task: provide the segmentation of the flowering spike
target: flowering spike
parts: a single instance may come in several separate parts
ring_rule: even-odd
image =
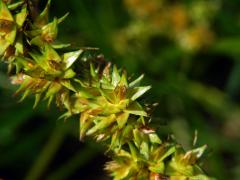
[[[35,96],[35,101],[33,107],[34,109],[41,100],[47,100],[48,108],[54,100],[56,105],[66,111],[60,118],[68,118],[74,115],[79,116],[80,132],[80,140],[82,140],[87,136],[95,138],[99,142],[105,142],[109,154],[114,160],[106,164],[106,170],[109,171],[115,180],[128,179],[161,179],[165,178],[174,179],[209,179],[200,168],[197,163],[207,146],[205,146],[186,152],[173,140],[164,140],[159,137],[153,128],[149,128],[149,119],[154,108],[154,105],[143,105],[139,99],[152,87],[150,86],[140,86],[143,75],[132,82],[128,83],[129,79],[125,70],[118,69],[116,65],[112,65],[106,62],[103,55],[95,55],[91,52],[97,48],[84,48],[74,51],[68,51],[67,48],[71,44],[57,44],[53,41],[57,38],[58,30],[58,25],[67,17],[68,13],[59,19],[55,18],[50,23],[48,18],[50,7],[50,0],[42,12],[33,17],[33,9],[28,6],[28,0],[21,1],[13,4],[0,0],[0,55],[4,61],[8,63],[8,68],[11,72],[12,76],[12,83],[21,85],[14,95],[23,94],[20,101],[24,100],[27,96],[31,94]]]

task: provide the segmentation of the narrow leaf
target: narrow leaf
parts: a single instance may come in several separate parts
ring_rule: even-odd
[[[68,12],[60,18],[58,18],[58,24],[62,23],[67,17],[69,14],[69,12]]]
[[[142,76],[139,76],[136,80],[132,81],[129,85],[130,88],[134,87],[139,86],[141,81],[144,77],[144,75],[140,75]]]
[[[134,101],[140,97],[146,92],[150,89],[151,89],[151,86],[143,86],[145,87],[140,87],[134,88],[134,93],[131,97],[131,100]]]
[[[130,114],[141,116],[146,116],[144,117],[149,116],[147,114],[143,109],[139,103],[135,102],[131,103],[131,105],[125,110],[123,111],[126,112]]]

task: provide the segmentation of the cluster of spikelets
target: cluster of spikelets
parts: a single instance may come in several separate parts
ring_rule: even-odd
[[[2,61],[8,64],[9,73],[12,79],[12,83],[21,85],[15,94],[23,94],[21,100],[31,94],[35,96],[35,102],[34,106],[35,108],[40,100],[47,100],[50,105],[54,100],[59,108],[66,110],[62,117],[67,118],[74,115],[80,115],[80,140],[89,135],[97,140],[105,143],[108,149],[107,153],[114,160],[106,164],[106,168],[116,180],[125,179],[150,179],[159,180],[163,179],[180,180],[190,179],[195,180],[205,180],[209,179],[197,164],[206,146],[185,152],[182,147],[170,139],[163,142],[154,130],[148,127],[151,117],[151,109],[155,105],[149,106],[144,106],[139,103],[139,98],[151,87],[139,85],[143,75],[130,83],[125,70],[113,66],[105,61],[103,56],[97,54],[94,48],[70,48],[68,44],[59,44],[56,40],[58,29],[58,24],[62,22],[67,15],[60,18],[55,18],[50,22],[48,18],[50,2],[49,0],[45,8],[41,13],[37,13],[36,7],[29,0],[14,2],[0,0],[0,53]]]

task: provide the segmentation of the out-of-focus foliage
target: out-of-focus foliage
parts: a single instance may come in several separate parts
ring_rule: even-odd
[[[195,130],[198,129],[198,144],[208,144],[209,156],[205,165],[209,173],[220,179],[240,179],[240,148],[239,144],[240,136],[239,130],[240,126],[240,66],[239,62],[240,52],[240,15],[239,10],[240,4],[238,0],[227,1],[187,0],[178,1],[142,0],[107,0],[103,1],[97,0],[71,0],[67,2],[63,0],[53,1],[52,14],[59,17],[67,11],[71,12],[71,16],[61,25],[60,32],[62,40],[67,40],[83,46],[91,46],[100,47],[102,51],[116,63],[125,67],[133,74],[138,75],[145,72],[145,81],[153,86],[148,100],[159,102],[159,106],[155,111],[155,119],[153,119],[153,126],[159,125],[159,133],[165,135],[170,132],[174,132],[180,143],[188,150],[191,146]],[[0,178],[11,179],[20,179],[27,176],[31,177],[36,176],[48,179],[73,179],[77,177],[86,177],[86,179],[97,179],[92,172],[94,169],[99,178],[99,172],[102,168],[99,162],[104,160],[98,155],[99,150],[94,143],[86,144],[81,144],[77,141],[78,131],[75,121],[67,121],[64,127],[61,127],[62,121],[55,121],[59,115],[54,111],[46,111],[44,107],[32,111],[33,100],[29,98],[24,104],[16,104],[17,99],[11,96],[15,89],[10,85],[7,77],[1,73],[0,80],[1,89],[0,120]],[[5,67],[0,66],[3,73]],[[46,3],[41,1],[42,6]]]
[[[191,1],[187,3],[182,3],[177,1],[173,3],[166,0],[152,0],[148,1],[142,0],[124,0],[126,7],[132,18],[128,26],[124,28],[117,33],[113,41],[118,43],[114,43],[117,50],[125,55],[127,49],[131,51],[136,51],[137,45],[140,40],[143,45],[149,41],[152,37],[160,35],[164,36],[178,45],[182,49],[185,51],[196,51],[205,48],[213,42],[214,38],[214,33],[211,28],[212,25],[211,22],[219,8],[220,4],[219,1],[205,1],[199,0],[195,1]],[[142,50],[147,49],[144,45]],[[125,47],[129,46],[129,48]],[[133,43],[130,42],[137,42]]]

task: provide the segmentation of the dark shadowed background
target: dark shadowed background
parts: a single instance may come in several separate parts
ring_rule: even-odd
[[[170,0],[52,0],[51,17],[59,17],[70,11],[70,15],[60,27],[59,34],[59,40],[66,42],[72,42],[73,45],[99,47],[107,59],[127,69],[130,75],[136,76],[141,74],[145,74],[144,84],[151,84],[153,88],[142,101],[159,103],[153,120],[154,126],[159,127],[159,135],[174,134],[178,142],[182,144],[186,150],[191,148],[194,135],[197,129],[199,145],[208,144],[208,151],[204,163],[204,167],[209,174],[221,180],[238,180],[240,176],[240,41],[240,0],[228,0],[184,0],[178,1]],[[109,179],[103,170],[104,164],[108,159],[104,154],[104,147],[90,140],[79,142],[79,130],[78,117],[69,119],[65,122],[57,118],[62,114],[53,106],[49,110],[43,102],[37,109],[32,109],[34,98],[29,98],[22,103],[18,103],[19,97],[13,97],[12,95],[16,89],[10,82],[6,74],[6,66],[1,63],[0,68],[0,177],[6,180],[25,179],[37,179],[60,180],[73,179],[102,180]],[[39,7],[43,7],[46,1],[42,0]]]

